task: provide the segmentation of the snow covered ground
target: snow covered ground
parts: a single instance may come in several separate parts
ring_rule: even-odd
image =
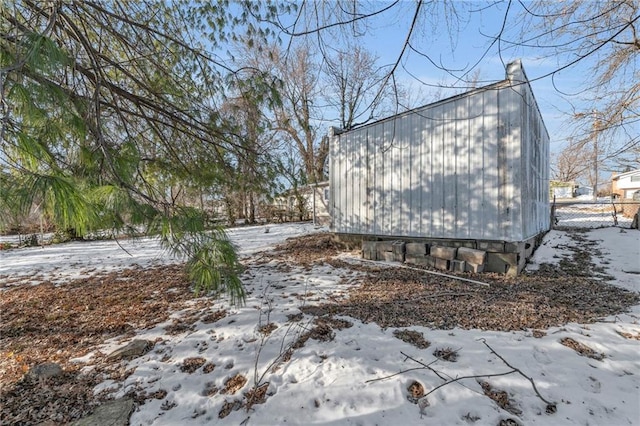
[[[141,267],[181,262],[160,248],[158,240],[150,238],[133,239],[82,241],[13,250],[0,251],[0,276],[7,275],[14,277],[29,277],[35,284],[47,278],[62,284],[65,280],[79,278],[101,272],[109,272],[127,267],[137,266]],[[290,237],[320,230],[309,223],[290,224],[232,228],[227,233],[237,247],[241,259],[257,252],[265,250]],[[17,242],[17,236],[0,236],[0,242]]]
[[[634,306],[630,312],[587,325],[572,323],[549,329],[534,337],[533,331],[501,332],[474,330],[434,330],[418,326],[408,328],[422,333],[432,346],[422,350],[393,336],[394,330],[344,317],[353,326],[336,331],[333,341],[308,340],[285,362],[274,362],[310,326],[311,317],[294,318],[302,305],[313,305],[333,297],[339,297],[356,282],[356,273],[318,264],[308,271],[293,265],[288,269],[276,264],[251,262],[256,254],[289,237],[317,231],[311,224],[291,224],[275,226],[232,229],[229,233],[250,266],[242,277],[249,293],[246,306],[235,309],[222,300],[211,304],[211,313],[226,309],[227,315],[214,323],[197,322],[194,330],[168,336],[165,329],[169,322],[148,330],[140,330],[136,338],[159,341],[151,352],[126,364],[132,373],[124,383],[103,382],[95,391],[109,389],[118,397],[133,389],[162,396],[137,407],[131,418],[131,425],[197,425],[204,424],[239,425],[424,425],[498,425],[501,420],[512,419],[523,425],[640,425],[640,306]],[[58,281],[135,264],[148,265],[172,262],[151,239],[122,243],[131,256],[113,242],[77,243],[0,252],[0,275],[22,275],[38,279],[53,277]],[[640,292],[640,231],[604,228],[582,234],[589,240],[597,241],[600,252],[593,259],[615,278],[611,283]],[[558,262],[576,241],[562,231],[550,231],[529,267]],[[267,384],[266,401],[247,409],[232,410],[225,418],[219,418],[220,411],[240,400],[254,385]],[[605,355],[601,361],[583,356],[559,342],[567,336]],[[495,390],[507,391],[511,414],[485,395],[479,381],[486,381]],[[239,374],[249,381],[234,393],[222,394],[228,380]],[[184,371],[185,359],[203,358],[215,368]],[[458,351],[457,363],[440,360],[433,355],[434,350],[447,348]],[[427,394],[414,403],[408,399],[408,387],[415,382],[421,384]],[[108,341],[100,350],[107,353],[124,344],[119,340]],[[542,399],[556,403],[557,412],[549,414]],[[270,322],[276,327],[269,335],[261,330]],[[76,362],[91,364],[91,355]],[[186,313],[176,311],[175,318]]]

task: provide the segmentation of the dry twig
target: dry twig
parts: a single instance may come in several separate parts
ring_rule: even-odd
[[[481,338],[480,341],[495,355],[502,360],[504,364],[511,368],[512,368],[513,372],[516,372],[528,380],[531,384],[533,389],[536,394],[543,402],[547,404],[546,411],[548,414],[552,414],[556,412],[557,408],[555,402],[551,402],[545,399],[539,392],[535,384],[534,380],[530,377],[526,375],[519,369],[513,366],[506,361],[506,359],[499,354],[488,344],[484,338]]]

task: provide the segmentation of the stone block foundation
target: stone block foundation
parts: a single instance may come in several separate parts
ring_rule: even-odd
[[[371,236],[363,236],[336,234],[336,238],[341,241],[345,240],[353,243],[360,238],[363,259],[405,263],[409,265],[425,266],[445,271],[478,273],[485,272],[495,272],[512,276],[519,274],[524,268],[527,259],[530,258],[542,239],[543,234],[525,241],[517,242],[475,240],[423,239],[410,238],[394,239],[385,239],[381,237],[373,240]]]

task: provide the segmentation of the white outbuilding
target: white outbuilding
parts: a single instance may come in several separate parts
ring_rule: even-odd
[[[527,257],[531,255],[539,239],[550,227],[549,184],[549,135],[520,60],[507,64],[505,80],[346,131],[331,129],[330,178],[331,229],[341,238],[418,241],[453,247],[467,247],[486,250],[489,255],[485,269],[516,274],[521,270]]]

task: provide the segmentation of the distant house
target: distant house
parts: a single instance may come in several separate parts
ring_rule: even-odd
[[[614,173],[612,177],[612,193],[621,199],[627,199],[631,200],[634,199],[634,194],[640,193],[640,170],[634,170],[619,174]]]
[[[459,247],[487,248],[486,270],[514,274],[520,271],[550,225],[549,184],[549,135],[521,62],[517,61],[507,64],[505,80],[347,131],[331,129],[330,175],[331,229],[338,237],[372,239],[397,239],[425,241],[429,244]]]
[[[576,195],[575,191],[577,186],[574,182],[566,182],[555,180],[550,180],[550,199],[567,199],[574,198]]]
[[[631,217],[637,216],[640,209],[640,170],[635,170],[627,172],[612,175],[612,195],[621,202],[617,208],[621,211],[624,216]],[[638,227],[638,222],[636,219],[635,227]]]
[[[329,202],[330,196],[330,191],[329,182],[327,181],[315,184],[307,185],[304,189],[304,194],[306,202],[306,206],[311,215],[311,218],[316,224],[329,226],[330,220]]]
[[[314,223],[321,225],[328,225],[330,221],[329,202],[329,181],[311,184],[299,187],[295,190],[291,189],[274,199],[269,220],[281,221],[313,220]]]
[[[593,187],[587,186],[576,186],[575,193],[576,197],[593,197],[594,195],[594,191]]]

